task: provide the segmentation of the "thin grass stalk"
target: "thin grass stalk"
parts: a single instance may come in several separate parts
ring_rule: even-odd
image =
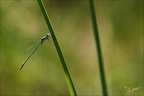
[[[93,0],[89,0],[90,2],[90,8],[92,20],[93,26],[93,30],[95,37],[95,41],[97,49],[98,57],[99,65],[99,69],[100,73],[101,81],[102,88],[103,96],[108,96],[107,86],[105,73],[104,68],[103,60],[102,55],[100,42],[98,30],[97,22],[95,13],[94,4]]]
[[[77,95],[73,82],[70,74],[68,68],[66,64],[66,62],[63,55],[59,45],[56,37],[54,31],[50,22],[50,20],[47,14],[46,10],[42,1],[43,0],[37,0],[41,10],[45,19],[47,25],[50,31],[51,35],[53,39],[53,41],[55,45],[57,51],[60,59],[61,61],[61,63],[63,67],[65,74],[66,80],[70,93],[71,96],[77,96]]]

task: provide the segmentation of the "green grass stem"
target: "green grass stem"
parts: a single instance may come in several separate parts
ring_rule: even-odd
[[[99,69],[100,73],[101,81],[102,88],[103,96],[108,96],[107,86],[105,74],[104,69],[103,61],[101,49],[100,41],[99,36],[97,23],[96,18],[94,6],[94,1],[93,0],[89,0],[90,2],[90,7],[92,20],[93,26],[93,31],[95,36],[95,40],[97,49],[98,57],[99,65]]]
[[[43,0],[37,0],[41,10],[45,19],[45,20],[50,32],[53,39],[53,41],[55,45],[57,51],[60,59],[61,61],[61,63],[63,67],[65,74],[66,80],[70,93],[70,95],[74,96],[78,96],[77,95],[73,82],[69,72],[68,68],[66,64],[66,62],[63,55],[59,45],[56,37],[54,31],[50,22],[50,20],[47,14],[46,10],[42,1]]]

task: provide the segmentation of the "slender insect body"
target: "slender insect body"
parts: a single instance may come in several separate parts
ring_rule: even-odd
[[[26,63],[32,55],[40,46],[47,38],[48,41],[51,36],[52,35],[48,34],[47,35],[41,38],[40,41],[40,42],[37,46],[26,59],[22,64],[20,68],[20,71]],[[27,51],[35,45],[36,44],[33,45],[29,48],[25,51]],[[36,45],[38,43],[37,41]],[[49,41],[49,43],[50,43],[50,42]]]

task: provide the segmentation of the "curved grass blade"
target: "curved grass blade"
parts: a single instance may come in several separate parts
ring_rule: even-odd
[[[108,96],[107,86],[105,74],[104,70],[104,66],[103,61],[101,49],[99,36],[97,24],[95,12],[94,7],[94,1],[93,0],[89,0],[90,2],[90,7],[91,15],[93,26],[93,31],[95,36],[95,40],[97,49],[99,64],[99,68],[101,80],[102,88],[103,96]]]
[[[48,27],[52,36],[54,44],[58,53],[59,57],[61,61],[61,63],[63,67],[63,69],[65,73],[66,80],[70,93],[71,96],[77,96],[77,94],[72,80],[67,66],[66,63],[66,62],[63,55],[59,45],[56,37],[54,33],[54,31],[51,24],[48,16],[43,3],[42,0],[37,0],[39,5],[44,17]]]

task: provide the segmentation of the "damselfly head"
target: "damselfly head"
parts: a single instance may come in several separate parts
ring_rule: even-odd
[[[47,39],[48,41],[51,36],[48,32],[46,35],[47,36],[42,37],[41,40],[41,44]]]
[[[47,38],[51,37],[51,36],[48,32],[46,36],[48,37]]]

